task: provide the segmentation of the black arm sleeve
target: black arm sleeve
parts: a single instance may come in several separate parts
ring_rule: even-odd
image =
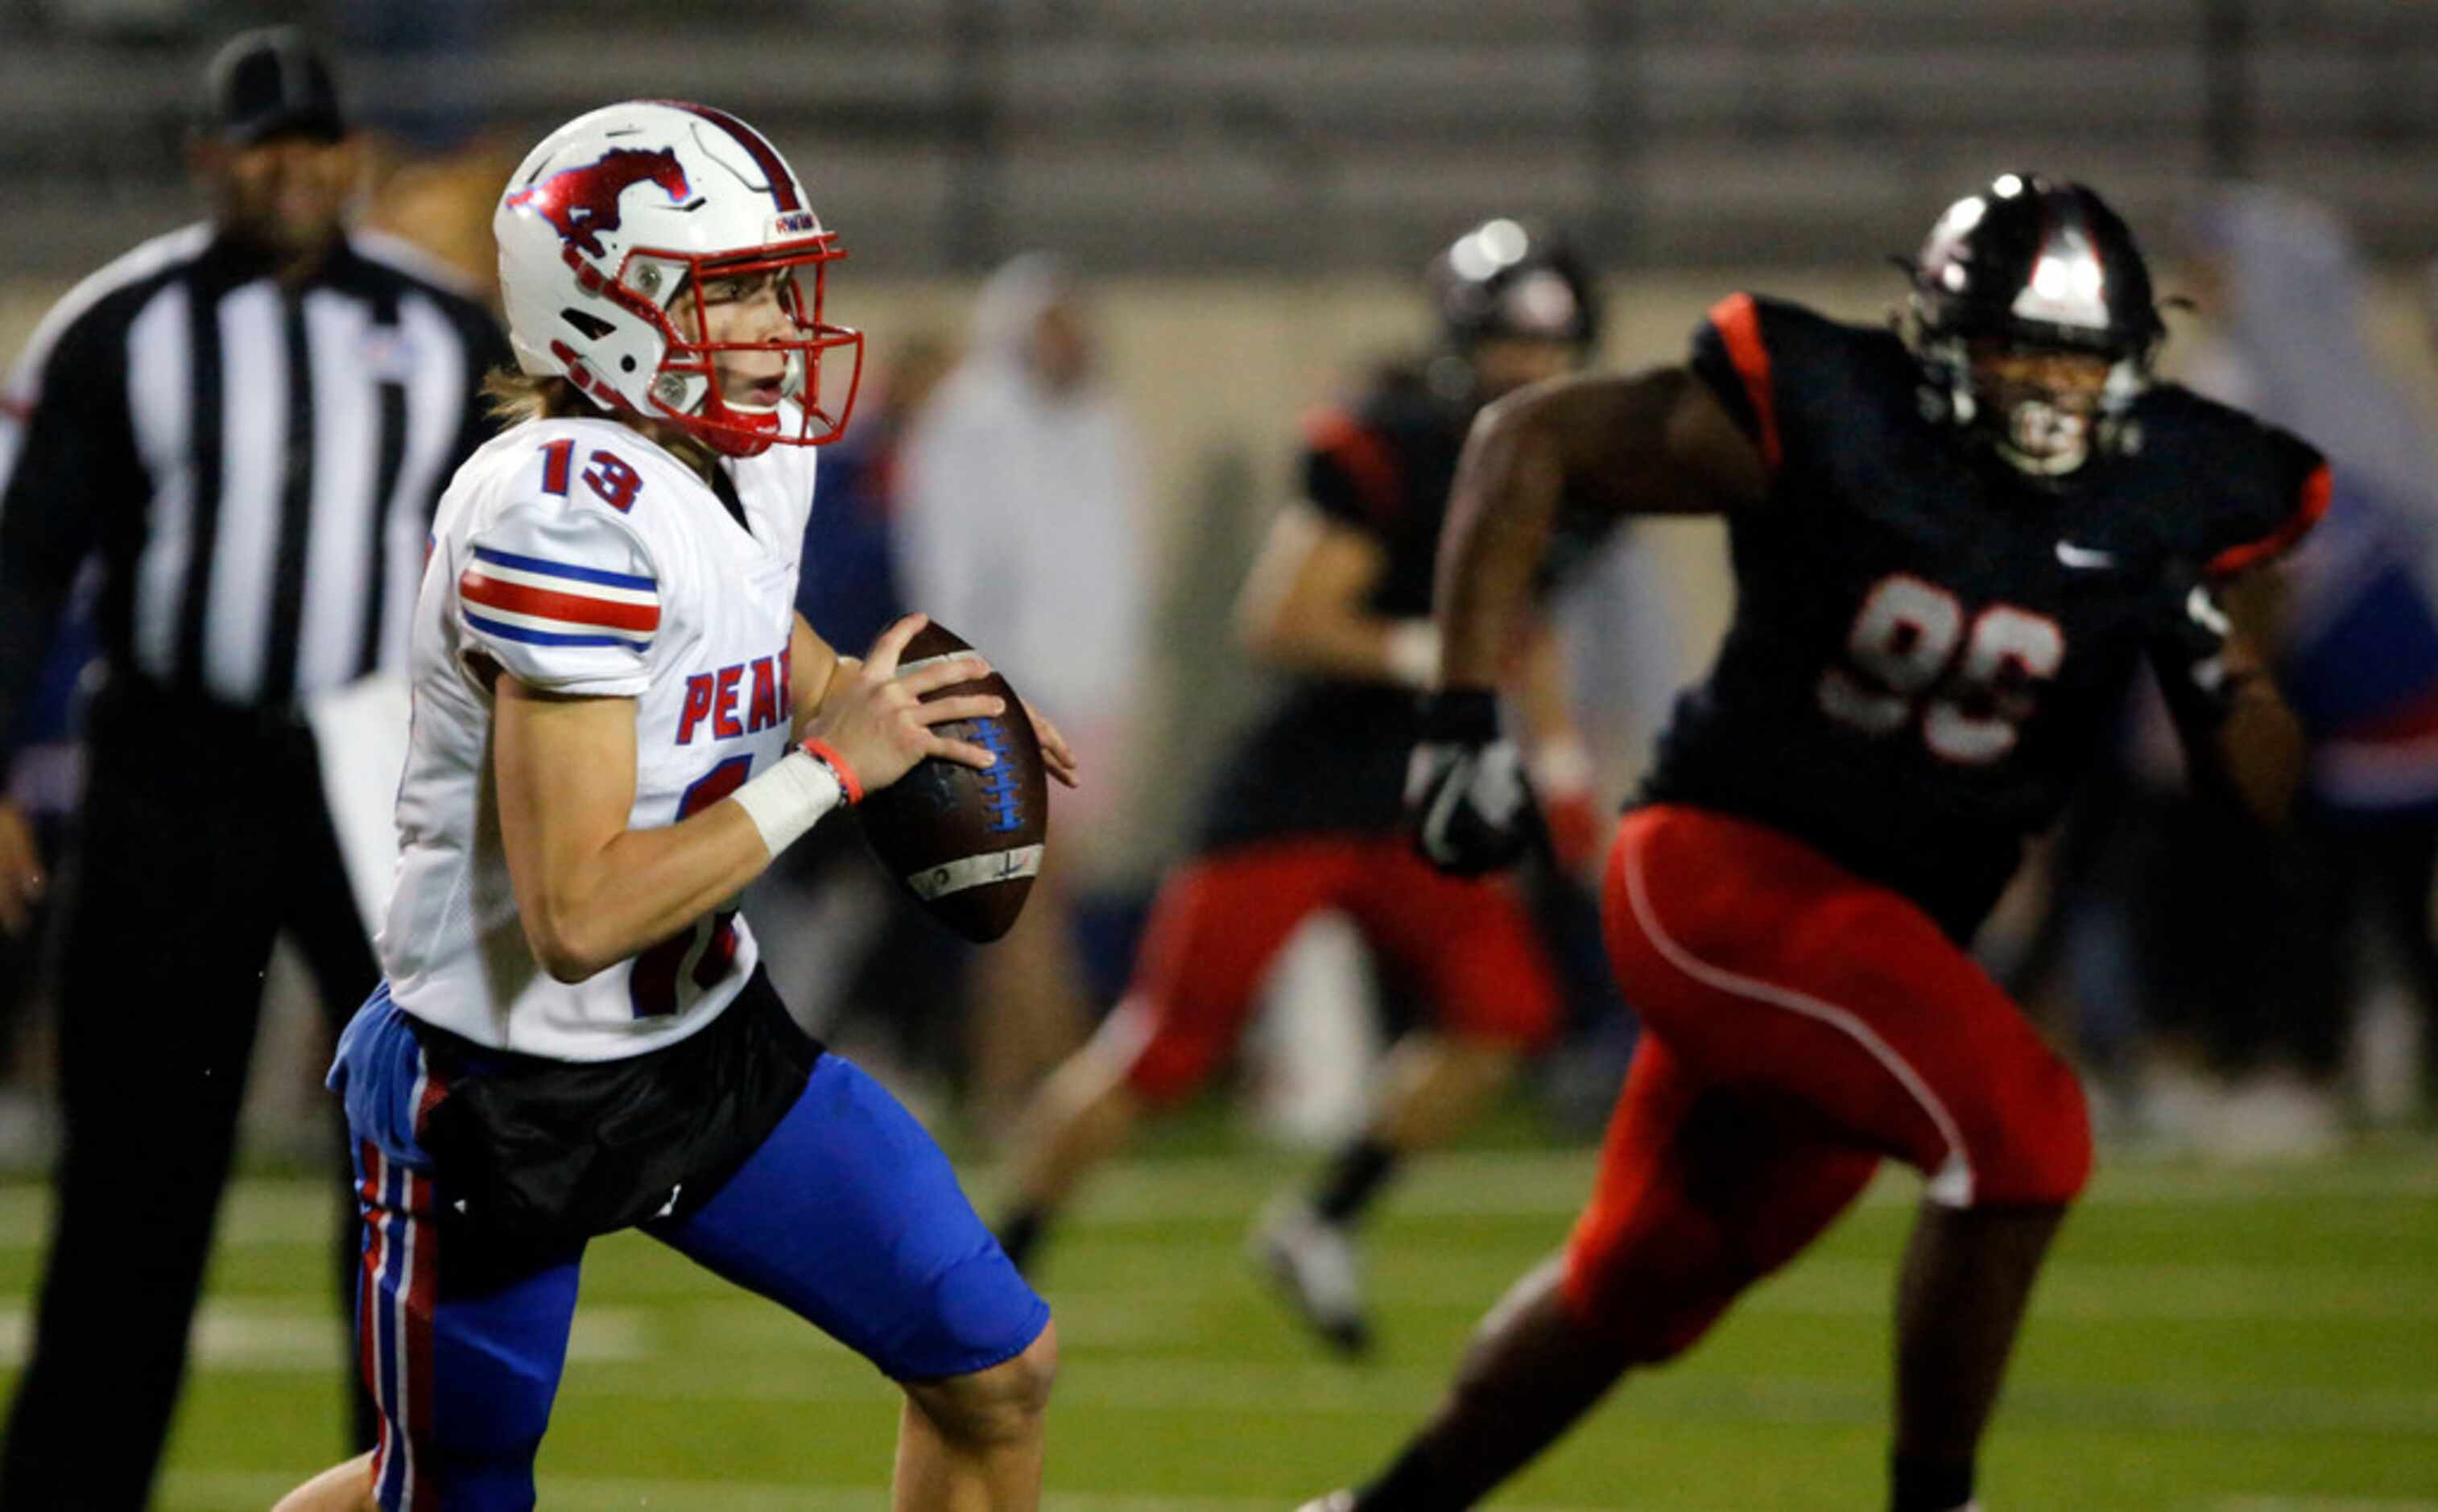
[[[0,484],[0,773],[4,773],[21,743],[27,697],[37,682],[79,569],[100,541],[105,509],[136,509],[140,500],[113,494],[142,487],[132,431],[124,409],[123,353],[113,350],[104,323],[89,316],[64,332],[37,377],[34,401],[26,414],[4,422],[18,428],[16,455]]]

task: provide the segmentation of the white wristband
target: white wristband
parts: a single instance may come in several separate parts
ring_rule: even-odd
[[[1386,674],[1396,683],[1420,690],[1429,690],[1438,684],[1440,672],[1441,635],[1438,626],[1432,620],[1417,618],[1397,621],[1387,628],[1385,645]]]
[[[773,858],[832,811],[843,805],[844,793],[828,765],[799,748],[791,751],[768,771],[745,783],[731,795],[754,824]]]

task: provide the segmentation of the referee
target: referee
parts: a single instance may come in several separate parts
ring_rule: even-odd
[[[37,1334],[0,1450],[0,1507],[134,1509],[146,1503],[186,1363],[187,1334],[231,1154],[266,962],[280,931],[298,944],[335,1024],[375,986],[379,973],[343,867],[303,707],[317,695],[401,663],[436,494],[486,431],[476,394],[484,373],[511,360],[490,316],[402,247],[343,227],[360,164],[327,65],[292,28],[241,34],[214,59],[191,161],[213,218],[141,245],[76,286],[36,331],[0,407],[0,740],[10,740],[75,578],[89,561],[99,569],[98,624],[108,676],[88,714],[89,777],[75,894],[67,899],[59,1052],[64,1138]],[[20,930],[46,877],[21,814],[0,801],[0,923]],[[355,1257],[352,1201],[343,1261]]]

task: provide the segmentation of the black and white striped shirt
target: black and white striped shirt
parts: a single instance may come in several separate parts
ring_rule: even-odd
[[[402,660],[433,506],[457,465],[486,434],[477,390],[485,372],[512,360],[491,316],[416,253],[386,237],[354,233],[299,287],[282,286],[261,261],[199,224],[149,241],[86,279],[41,325],[0,397],[0,732],[20,712],[80,564],[97,555],[102,572],[97,624],[111,670],[232,706],[276,711]]]

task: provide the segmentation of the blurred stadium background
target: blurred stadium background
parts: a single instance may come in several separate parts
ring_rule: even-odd
[[[980,279],[1015,252],[1053,249],[1092,277],[1109,373],[1145,447],[1157,631],[1146,710],[1095,865],[1104,895],[1139,897],[1176,841],[1220,735],[1262,693],[1227,646],[1227,609],[1269,512],[1286,496],[1297,414],[1430,334],[1415,276],[1429,255],[1486,214],[1564,226],[1606,280],[1608,361],[1665,361],[1719,294],[1753,285],[1868,321],[1899,290],[1882,255],[1911,248],[1936,209],[2000,168],[2034,167],[2097,185],[2146,237],[2174,290],[2186,227],[2214,184],[2253,178],[2310,195],[2342,219],[2372,261],[2364,338],[2391,378],[2438,419],[2438,0],[747,0],[683,9],[637,0],[381,0],[290,6],[168,0],[0,0],[0,152],[10,257],[0,268],[0,353],[85,271],[196,212],[181,156],[202,56],[238,26],[300,20],[335,44],[350,98],[380,147],[364,213],[486,281],[489,204],[508,164],[550,126],[598,102],[636,95],[702,98],[752,119],[790,156],[852,255],[832,287],[833,313],[872,332],[878,359],[914,334],[960,341]],[[2395,1005],[2366,1017],[2354,1086],[2387,1086],[2377,1117],[2270,1165],[2224,1165],[2209,1137],[2122,1138],[2043,1286],[1990,1459],[2006,1507],[2372,1512],[2438,1509],[2438,1153],[2410,1087],[2411,1024]],[[1243,1222],[1294,1157],[1269,1149],[1281,1130],[1327,1128],[1330,1105],[1192,1119],[1103,1186],[1048,1278],[1069,1350],[1052,1432],[1052,1505],[1084,1512],[1281,1507],[1371,1467],[1432,1400],[1465,1331],[1509,1279],[1559,1239],[1589,1179],[1584,1124],[1561,1078],[1392,1201],[1375,1250],[1387,1355],[1363,1370],[1326,1362],[1272,1313],[1237,1259]],[[893,1398],[867,1368],[800,1326],[630,1236],[595,1249],[568,1389],[543,1461],[545,1503],[571,1507],[878,1506]],[[1888,1279],[1911,1178],[1898,1179],[1683,1368],[1639,1384],[1508,1494],[1515,1507],[1754,1508],[1869,1504],[1882,1467]],[[227,1211],[164,1507],[260,1506],[338,1444],[321,1255],[325,1197],[297,1169],[319,1148],[319,1029],[292,1008],[257,1062],[251,1174]],[[1609,794],[1629,789],[1666,696],[1706,658],[1727,607],[1715,526],[1639,528],[1614,571],[1634,604],[1574,650]],[[46,1222],[40,991],[19,1081],[0,1102],[0,1395],[24,1349]],[[981,1191],[993,1152],[942,1116]],[[1344,1014],[1323,992],[1285,995],[1286,1013]]]

